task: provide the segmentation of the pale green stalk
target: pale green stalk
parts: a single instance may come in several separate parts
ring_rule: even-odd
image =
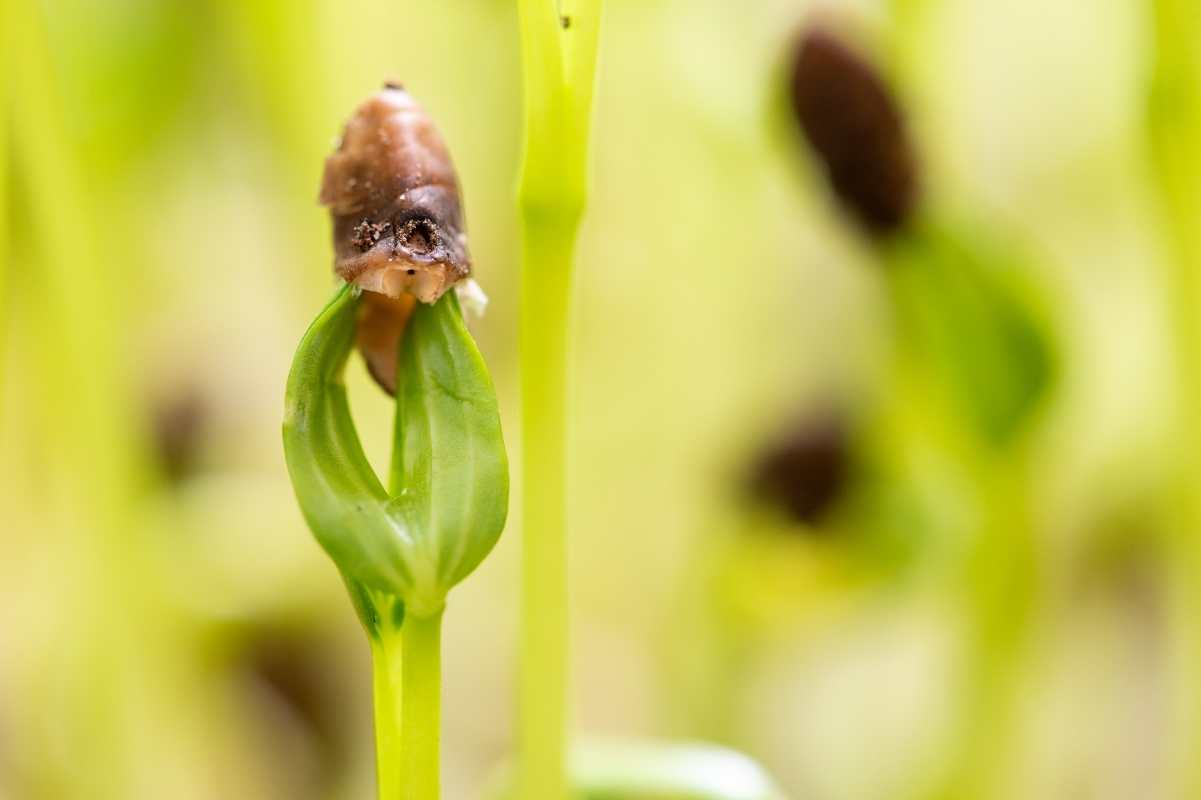
[[[1029,497],[1030,454],[1028,446],[1018,441],[1001,453],[989,452],[961,427],[930,392],[931,379],[918,367],[925,355],[910,348],[900,353],[898,409],[912,403],[914,417],[904,422],[921,430],[921,436],[937,444],[971,488],[966,499],[979,515],[964,531],[970,538],[970,548],[955,564],[945,586],[955,601],[961,628],[954,661],[956,681],[946,689],[952,700],[947,745],[933,772],[915,775],[908,797],[929,800],[982,800],[995,795],[996,782],[1012,754],[1019,667],[1027,644],[1025,637],[1036,599],[1035,548]],[[911,265],[891,264],[894,269]]]
[[[332,74],[351,57],[342,43],[356,41],[355,37],[325,35],[319,21],[337,13],[352,16],[355,12],[340,0],[253,0],[226,0],[215,7],[233,36],[239,68],[245,74],[261,111],[272,125],[273,159],[280,172],[280,202],[286,204],[285,214],[296,223],[289,230],[292,258],[281,258],[281,290],[298,291],[305,302],[325,296],[329,288],[328,231],[323,222],[324,212],[312,199],[321,177],[320,167],[337,130],[328,113],[334,96]],[[298,268],[297,259],[304,259],[310,268]]]
[[[1016,287],[999,281],[1000,267],[994,260],[1012,258],[1002,251],[989,254],[990,242],[975,231],[965,237],[931,224],[904,243],[898,240],[888,266],[902,320],[894,407],[908,413],[898,421],[942,453],[967,489],[961,500],[975,514],[961,532],[966,535],[962,556],[954,560],[949,587],[962,623],[947,752],[935,775],[918,775],[913,792],[940,800],[990,797],[1012,756],[1021,664],[1029,645],[1028,631],[1038,600],[1036,542],[1030,505],[1033,450],[1029,431],[1050,388],[1053,361],[1051,331],[1040,326],[1039,304]],[[987,405],[998,398],[1019,395],[1018,386],[1027,399],[1016,405]]]
[[[69,465],[69,473],[79,478],[89,497],[104,510],[95,523],[109,523],[130,494],[137,463],[121,378],[115,289],[121,276],[99,260],[91,228],[93,217],[74,151],[65,131],[43,25],[35,4],[20,2],[10,5],[12,34],[16,44],[9,58],[20,79],[11,81],[14,145],[25,172],[24,186],[33,240],[39,260],[31,285],[54,318],[45,320],[37,338],[43,354],[42,364],[55,391],[53,412],[70,411],[51,420],[77,461]],[[120,563],[126,556],[114,551],[111,542],[95,541],[90,544],[98,557]]]
[[[976,481],[982,492],[980,503],[984,516],[959,592],[966,605],[962,674],[966,680],[957,699],[950,751],[953,756],[948,772],[934,794],[940,800],[995,797],[1006,767],[1012,763],[1021,662],[1028,645],[1029,628],[1037,602],[1036,545],[1029,508],[1028,457],[1022,452],[1012,454],[1010,463],[985,463]]]
[[[525,146],[518,193],[523,247],[521,306],[523,457],[523,621],[519,696],[519,796],[527,800],[551,800],[567,796],[566,767],[568,609],[566,530],[566,377],[573,259],[577,232],[585,204],[588,146],[601,5],[600,0],[580,0],[559,5],[552,0],[518,0],[524,68]]]
[[[1153,4],[1154,62],[1148,112],[1148,133],[1165,226],[1173,258],[1167,289],[1173,327],[1180,408],[1174,440],[1181,476],[1171,500],[1174,523],[1171,558],[1173,607],[1174,687],[1176,693],[1173,760],[1174,796],[1193,799],[1201,793],[1201,592],[1201,460],[1201,316],[1198,312],[1201,286],[1201,45],[1201,17],[1193,0],[1158,0]]]
[[[373,689],[378,797],[382,800],[396,800],[402,796],[400,761],[398,757],[401,745],[401,731],[402,641],[401,631],[382,614],[381,621],[377,631],[370,637],[373,669]]]
[[[115,301],[120,278],[99,261],[90,228],[93,218],[58,99],[44,23],[35,2],[9,2],[5,21],[14,149],[21,161],[31,237],[39,262],[30,268],[37,363],[44,388],[41,423],[45,451],[56,465],[46,471],[59,503],[46,513],[64,522],[56,541],[57,585],[73,589],[62,610],[66,632],[56,657],[60,663],[74,665],[66,686],[47,686],[56,702],[68,704],[71,713],[55,720],[54,737],[68,743],[73,763],[49,793],[69,797],[125,797],[127,771],[133,761],[119,732],[127,727],[120,698],[125,696],[123,658],[144,646],[125,641],[125,632],[134,632],[132,592],[137,584],[126,576],[136,570],[137,548],[128,547],[129,508],[139,467],[122,389]]]
[[[9,85],[13,71],[4,58],[0,57],[0,68],[5,76],[0,79],[0,393],[4,386],[6,343],[7,305],[8,301],[7,274],[10,246],[8,226],[9,213],[8,194],[8,176],[9,158],[8,135],[10,94]],[[0,52],[11,53],[14,47],[7,8],[9,0],[0,0]]]
[[[442,613],[426,618],[409,615],[402,626],[404,657],[402,669],[401,777],[402,792],[398,797],[404,800],[438,800],[440,793],[440,705],[441,679],[441,633]]]
[[[1031,454],[1028,445],[1017,442],[999,456],[982,451],[979,442],[958,441],[951,447],[966,474],[971,475],[981,519],[973,532],[973,548],[953,592],[962,604],[964,629],[958,665],[961,682],[955,697],[946,762],[929,786],[928,775],[919,780],[917,794],[943,800],[995,796],[999,779],[1013,756],[1017,721],[1020,666],[1028,647],[1028,632],[1038,600],[1037,562],[1030,495]],[[891,0],[890,71],[912,109],[928,109],[938,101],[930,90],[939,78],[937,65],[930,61],[929,30],[940,7],[939,0]],[[937,129],[922,132],[924,142],[937,144]],[[909,121],[912,127],[921,128],[921,119]],[[932,173],[935,165],[925,164],[925,172]]]

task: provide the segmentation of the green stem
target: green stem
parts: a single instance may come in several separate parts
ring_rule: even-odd
[[[525,149],[519,185],[523,253],[521,322],[523,449],[523,623],[521,649],[518,796],[532,800],[554,800],[567,796],[566,770],[568,601],[566,526],[566,379],[572,266],[576,237],[586,197],[587,156],[601,5],[599,0],[518,0],[524,67]]]
[[[541,230],[533,224],[525,226],[521,330],[523,361],[522,379],[523,451],[523,624],[521,649],[520,706],[521,798],[557,798],[565,796],[565,751],[568,631],[568,600],[566,526],[566,378],[570,283],[574,230]]]
[[[1027,656],[1040,587],[1031,503],[1033,456],[1028,431],[1016,430],[1002,444],[980,418],[967,415],[964,402],[947,387],[971,385],[965,355],[945,346],[952,339],[978,345],[968,352],[974,366],[987,364],[991,375],[1014,374],[1020,363],[988,342],[998,331],[976,326],[975,317],[984,318],[970,300],[991,290],[982,273],[971,277],[971,263],[958,256],[952,239],[925,235],[912,238],[913,250],[894,250],[891,277],[902,324],[899,337],[895,406],[903,411],[897,422],[920,433],[921,440],[943,454],[967,490],[962,502],[974,512],[962,556],[954,560],[950,583],[963,630],[957,645],[956,680],[946,759],[932,779],[923,775],[913,784],[912,795],[943,800],[990,797],[996,793],[996,780],[1013,755],[1022,663]]]
[[[8,127],[9,95],[8,82],[12,73],[4,59],[0,57],[0,68],[6,76],[0,80],[0,392],[4,386],[8,297],[7,290],[8,261],[10,249],[8,230],[8,180],[9,164]],[[0,50],[6,53],[12,53],[14,43],[11,38],[8,8],[8,0],[0,0]]]
[[[402,632],[387,625],[381,625],[377,637],[371,639],[373,669],[374,709],[377,766],[378,796],[380,800],[394,800],[401,797],[400,766],[397,755],[400,751],[401,708],[402,656]]]
[[[1166,236],[1174,259],[1166,287],[1174,334],[1179,403],[1173,447],[1181,475],[1169,502],[1173,514],[1170,558],[1174,692],[1176,696],[1173,765],[1175,775],[1174,796],[1192,798],[1201,790],[1201,761],[1196,757],[1201,744],[1201,640],[1201,583],[1196,579],[1201,572],[1201,416],[1201,319],[1197,312],[1201,282],[1201,138],[1201,46],[1201,21],[1191,0],[1157,0],[1153,5],[1154,60],[1148,110],[1148,134],[1154,174],[1160,195]]]
[[[440,793],[440,760],[441,626],[442,616],[441,612],[425,619],[411,614],[406,618],[401,629],[405,661],[402,667],[401,752],[400,798],[404,800],[438,800]]]
[[[947,780],[935,795],[941,798],[985,798],[996,794],[997,779],[1013,755],[1014,729],[1021,661],[1025,655],[1037,596],[1036,552],[1029,510],[1026,455],[1017,453],[1009,463],[994,463],[979,478],[985,517],[965,575],[966,635],[963,670],[965,679],[953,729],[954,757]]]
[[[924,49],[926,30],[937,0],[890,0],[889,4],[892,32],[890,39],[890,74],[902,91],[908,93],[923,87],[919,72],[931,61]]]

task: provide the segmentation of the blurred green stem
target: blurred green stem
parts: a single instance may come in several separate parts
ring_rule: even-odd
[[[1031,502],[1032,451],[1028,433],[1051,386],[1054,360],[1051,333],[1040,325],[1036,303],[1017,286],[1003,281],[999,255],[981,234],[967,236],[928,222],[892,245],[889,268],[899,323],[897,403],[914,416],[912,428],[946,458],[972,516],[965,526],[962,556],[951,560],[953,596],[960,598],[962,632],[946,762],[932,787],[924,778],[917,783],[917,793],[942,800],[983,799],[995,793],[995,781],[1012,755],[1021,663],[1026,654],[1040,587]]]
[[[7,273],[10,248],[8,224],[9,218],[8,192],[9,188],[9,121],[10,91],[9,82],[14,71],[4,57],[0,56],[0,69],[5,77],[0,78],[0,393],[4,387],[7,323],[8,294]],[[8,8],[9,0],[0,0],[0,53],[8,54],[13,52],[15,44],[13,40]]]
[[[1174,685],[1177,692],[1175,742],[1175,796],[1192,799],[1201,795],[1201,644],[1201,482],[1201,316],[1198,312],[1201,286],[1201,53],[1201,17],[1193,0],[1156,0],[1153,5],[1154,60],[1148,107],[1148,133],[1153,167],[1159,190],[1166,234],[1173,254],[1173,266],[1167,286],[1174,334],[1180,407],[1174,444],[1181,475],[1172,504],[1175,516],[1170,567],[1173,572]]]
[[[442,613],[426,618],[410,615],[405,620],[401,629],[404,653],[402,672],[400,794],[388,800],[438,800],[440,793],[440,752],[441,634]]]
[[[558,4],[551,0],[520,0],[525,104],[525,147],[518,192],[523,248],[521,308],[523,455],[523,619],[520,678],[519,795],[527,800],[565,798],[568,611],[566,525],[566,379],[572,267],[576,237],[585,202],[588,143],[601,3],[597,0]]]
[[[966,598],[966,641],[962,673],[965,679],[951,732],[953,757],[948,780],[936,796],[940,798],[985,798],[997,795],[997,781],[1013,754],[1015,714],[1021,662],[1036,600],[1037,584],[1035,542],[1028,508],[1027,459],[1020,453],[1012,455],[1012,462],[995,461],[985,467],[976,482],[982,490],[983,518],[964,578],[967,583],[960,594]]]
[[[355,7],[325,0],[256,0],[252,2],[217,2],[214,9],[227,17],[226,24],[234,35],[236,70],[248,79],[259,110],[271,124],[272,153],[278,167],[280,180],[288,188],[280,194],[293,203],[287,212],[294,221],[288,237],[296,257],[312,261],[309,269],[300,269],[293,259],[281,259],[288,271],[280,284],[281,290],[299,292],[305,298],[300,307],[327,295],[329,266],[325,263],[328,241],[323,210],[311,200],[333,131],[327,110],[337,105],[333,98],[335,78],[355,56],[352,48],[344,45],[356,39],[323,32],[321,21],[337,13],[355,15]]]
[[[890,75],[903,92],[910,93],[925,87],[919,73],[930,63],[927,41],[927,29],[937,0],[890,0],[889,5],[892,33],[890,37]]]
[[[58,797],[128,797],[128,772],[135,766],[126,735],[132,724],[130,710],[119,701],[127,695],[132,653],[144,665],[152,653],[127,638],[147,622],[135,594],[141,585],[138,543],[131,541],[130,506],[142,468],[124,390],[118,333],[121,279],[119,270],[97,258],[87,191],[60,105],[46,31],[38,3],[7,3],[5,57],[14,80],[10,80],[14,151],[19,153],[32,240],[40,263],[31,268],[30,302],[37,305],[35,334],[42,418],[38,422],[45,455],[55,465],[45,467],[48,495],[56,500],[46,515],[62,525],[57,531],[56,585],[71,589],[58,613],[67,625],[55,654],[56,664],[69,672],[47,671],[46,708],[65,703],[72,712],[54,721],[53,742],[72,756],[71,767],[47,794]]]

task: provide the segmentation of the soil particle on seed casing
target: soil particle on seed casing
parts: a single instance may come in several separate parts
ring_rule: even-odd
[[[391,224],[387,222],[373,222],[364,218],[353,230],[352,245],[361,252],[366,252],[376,245],[391,228]]]

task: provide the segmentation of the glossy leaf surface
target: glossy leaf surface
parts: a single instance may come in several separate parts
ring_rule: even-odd
[[[342,374],[354,341],[359,302],[358,290],[345,285],[309,328],[298,349],[288,384],[283,440],[289,471],[301,509],[317,540],[349,581],[401,597],[408,610],[424,616],[438,612],[449,589],[475,568],[498,539],[507,511],[508,473],[494,390],[480,355],[464,325],[453,292],[415,314],[400,353],[402,379],[398,393],[394,493],[388,493],[368,463],[352,420]]]

